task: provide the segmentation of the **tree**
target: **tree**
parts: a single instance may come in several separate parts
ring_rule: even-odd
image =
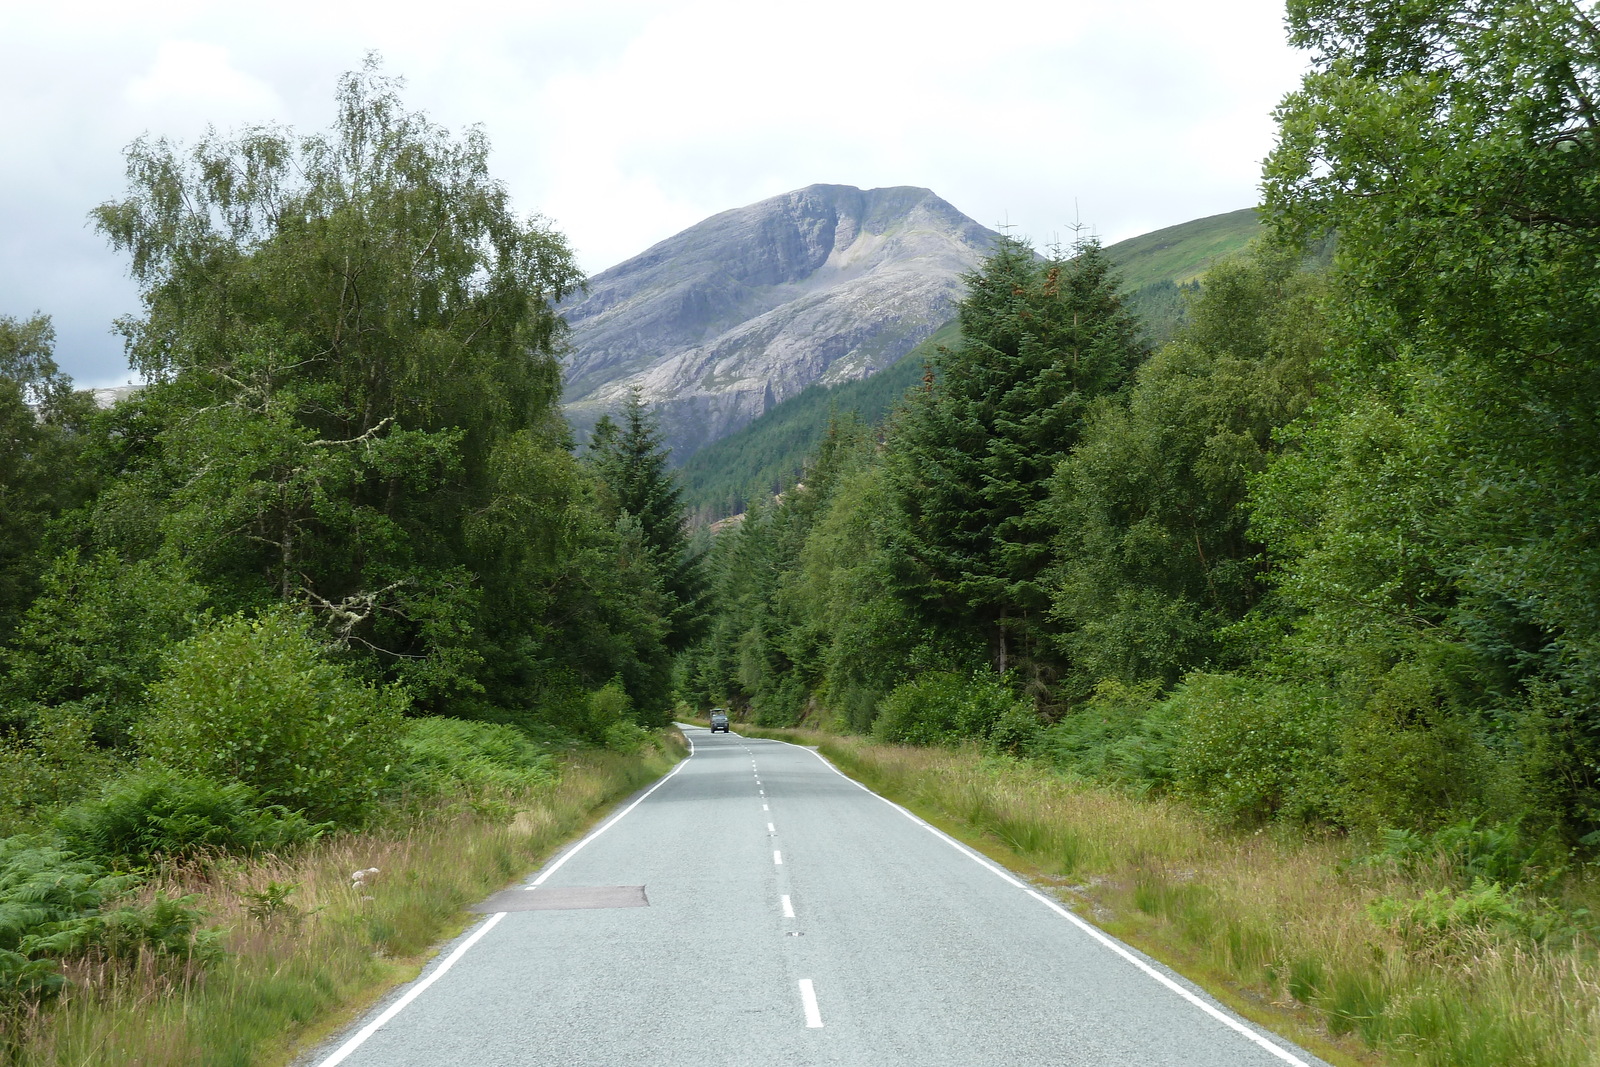
[[[41,562],[37,558],[46,521],[79,502],[88,488],[78,466],[80,434],[93,409],[87,395],[74,393],[69,377],[60,372],[53,359],[54,329],[48,316],[38,314],[24,321],[0,315],[0,642],[4,642],[37,592]]]
[[[897,421],[890,445],[889,478],[899,515],[889,542],[906,600],[929,627],[966,635],[989,652],[992,664],[1000,673],[1021,665],[1030,682],[1047,682],[1050,671],[1040,638],[1051,600],[1045,574],[1052,559],[1048,477],[1077,441],[1085,414],[1094,398],[1119,390],[1144,352],[1137,323],[1122,306],[1112,268],[1094,241],[1081,242],[1069,256],[1040,261],[1025,243],[1005,237],[981,269],[968,277],[969,294],[960,306],[961,342],[939,356],[938,376]]]
[[[1492,0],[1291,0],[1288,20],[1295,43],[1313,50],[1313,72],[1280,109],[1281,139],[1265,171],[1266,204],[1277,228],[1293,241],[1336,231],[1332,388],[1301,428],[1306,457],[1290,452],[1263,480],[1258,525],[1281,559],[1287,588],[1307,610],[1307,624],[1376,688],[1423,673],[1428,683],[1405,682],[1420,702],[1405,714],[1420,720],[1454,709],[1499,724],[1499,737],[1523,737],[1527,751],[1556,751],[1553,761],[1528,777],[1561,781],[1557,817],[1578,837],[1600,826],[1600,550],[1592,531],[1600,502],[1600,326],[1591,309],[1600,281],[1600,36],[1593,3]]]
[[[517,644],[484,635],[537,631],[523,589],[553,583],[568,564],[556,519],[583,490],[559,411],[558,320],[552,305],[580,280],[565,241],[540,220],[519,217],[487,166],[488,142],[476,128],[458,140],[400,104],[398,85],[372,60],[340,81],[337,118],[328,133],[300,136],[281,128],[255,127],[232,139],[209,134],[187,152],[163,140],[140,139],[128,149],[129,195],[98,208],[94,217],[142,286],[143,316],[121,322],[133,364],[153,383],[137,401],[133,432],[115,451],[113,472],[125,486],[104,505],[128,510],[128,494],[143,495],[160,516],[158,541],[189,563],[230,610],[274,599],[310,608],[328,633],[377,673],[406,679],[421,696],[473,690],[487,652]],[[540,544],[527,551],[507,551],[503,530],[516,526]]]
[[[1273,435],[1309,404],[1324,331],[1320,276],[1302,271],[1297,254],[1263,247],[1246,258],[1215,265],[1191,300],[1187,326],[1141,367],[1126,397],[1105,398],[1088,414],[1080,442],[1056,471],[1052,500],[1057,531],[1054,605],[1071,674],[1068,696],[1083,699],[1101,681],[1174,683],[1188,670],[1240,665],[1222,631],[1258,606],[1267,592],[1260,543],[1247,532],[1247,483],[1279,448]]]
[[[588,454],[605,490],[606,510],[615,517],[626,514],[638,522],[649,556],[659,571],[662,588],[671,601],[667,647],[673,654],[682,651],[703,633],[708,595],[702,553],[693,546],[687,530],[680,482],[669,468],[670,451],[664,445],[657,418],[637,388],[632,389],[620,412],[620,426],[609,414],[602,417],[593,432]]]

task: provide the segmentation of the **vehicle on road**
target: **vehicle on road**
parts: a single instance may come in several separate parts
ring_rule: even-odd
[[[726,713],[720,708],[713,708],[710,714],[711,732],[715,732],[719,731],[726,733],[730,733],[730,720]]]

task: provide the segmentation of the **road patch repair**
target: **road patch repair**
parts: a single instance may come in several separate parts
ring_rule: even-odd
[[[468,910],[482,914],[544,910],[586,910],[649,907],[644,886],[604,886],[600,887],[541,887],[535,891],[520,889],[505,890],[495,894]]]

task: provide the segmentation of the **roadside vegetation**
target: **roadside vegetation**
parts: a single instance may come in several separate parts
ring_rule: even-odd
[[[0,319],[0,1061],[24,1063],[252,1064],[273,1061],[302,1030],[397,978],[479,898],[532,866],[608,801],[664,771],[673,660],[701,630],[705,583],[652,417],[635,396],[578,456],[559,409],[561,324],[552,304],[582,283],[564,239],[539,219],[519,216],[487,169],[488,144],[477,131],[458,139],[406,108],[375,60],[340,80],[336,122],[323,134],[258,127],[186,147],[146,137],[127,148],[128,191],[92,214],[142,290],[143,312],[118,324],[145,387],[104,411],[57,370],[49,318]]]
[[[91,919],[68,915],[64,922],[99,923],[95,935],[60,961],[57,996],[0,999],[5,1025],[3,1062],[29,1066],[132,1062],[150,1067],[282,1064],[397,982],[413,977],[435,944],[461,928],[464,908],[529,872],[610,804],[665,772],[684,750],[675,731],[650,740],[631,754],[596,749],[552,758],[510,728],[425,718],[407,735],[413,761],[403,790],[380,818],[362,832],[329,834],[281,851],[247,854],[215,848],[186,848],[140,871],[136,889],[120,891],[118,909]],[[87,866],[46,849],[19,850],[14,837],[0,852],[0,914],[9,925],[32,901],[17,891],[19,873],[42,887]],[[24,940],[62,929],[63,919],[49,919],[21,932]]]
[[[1466,823],[1424,835],[1393,832],[1372,845],[1341,835],[1245,830],[1220,824],[1181,799],[1091,780],[1049,759],[1022,759],[969,745],[960,749],[888,745],[855,736],[757,728],[757,733],[815,746],[844,771],[1037,880],[1071,908],[1207,986],[1238,1010],[1340,1062],[1465,1067],[1593,1064],[1600,1041],[1600,961],[1594,950],[1600,889],[1592,877],[1525,868],[1517,848],[1496,828]]]
[[[1600,423],[1600,349],[1588,294],[1600,277],[1600,202],[1595,181],[1599,38],[1593,4],[1420,3],[1405,6],[1293,0],[1287,24],[1313,70],[1279,109],[1280,142],[1265,166],[1262,240],[1206,272],[1171,340],[1151,348],[1103,251],[1091,240],[1046,256],[1008,239],[970,280],[957,339],[881,428],[838,416],[794,487],[718,537],[711,556],[716,614],[681,668],[685,692],[759,726],[813,726],[931,752],[874,757],[952,811],[1005,838],[1037,836],[1052,865],[1080,849],[1130,895],[1117,913],[1177,924],[1174,943],[1240,981],[1312,1006],[1329,1026],[1421,1063],[1594,1063],[1595,878],[1600,874]],[[1252,862],[1286,880],[1256,911],[1229,911]],[[1294,920],[1289,879],[1330,887],[1328,921]],[[1134,796],[1172,839],[1124,853],[1139,808]],[[965,745],[1000,760],[968,773],[936,751]],[[1058,825],[1013,806],[1028,794],[1062,798]],[[1240,857],[1238,869],[1210,866],[1185,839]],[[1101,795],[1127,826],[1075,808]],[[1237,968],[1208,957],[1242,938]]]

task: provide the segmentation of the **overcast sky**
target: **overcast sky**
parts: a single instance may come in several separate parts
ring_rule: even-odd
[[[1281,0],[979,0],[625,3],[608,0],[281,2],[269,6],[149,0],[90,3],[0,1],[0,315],[52,314],[58,333],[57,361],[85,387],[130,380],[112,319],[139,309],[124,263],[85,222],[91,207],[123,194],[122,147],[144,132],[192,141],[209,123],[225,130],[270,120],[308,131],[329,125],[336,78],[377,48],[388,72],[406,78],[405,102],[454,131],[481,123],[494,146],[493,167],[522,211],[543,214],[572,241],[584,269],[593,274],[710,215],[813,183],[927,186],[984,225],[1005,225],[1040,244],[1069,240],[1076,217],[1108,241],[1256,203],[1260,162],[1273,143],[1272,110],[1306,65],[1284,42]]]

